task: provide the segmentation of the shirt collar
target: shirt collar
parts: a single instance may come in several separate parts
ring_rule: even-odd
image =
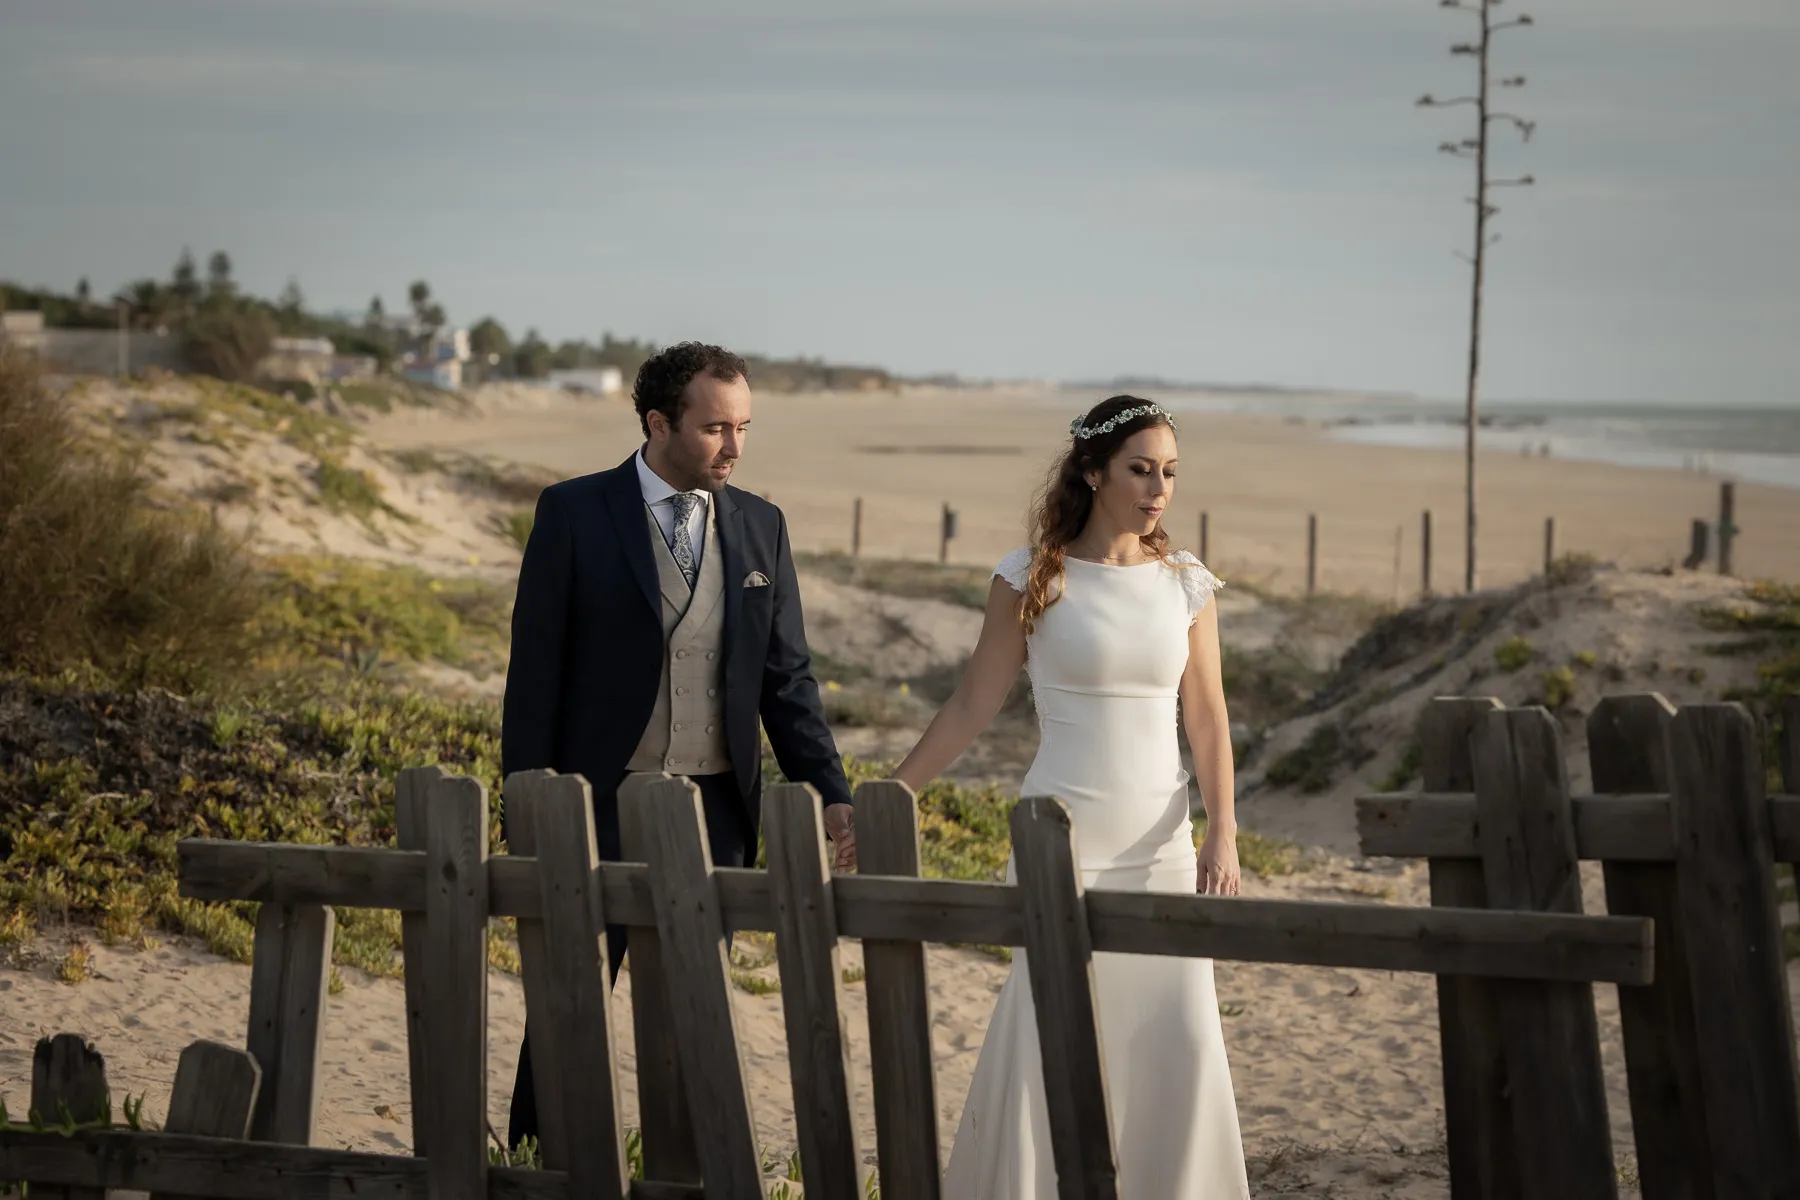
[[[680,492],[664,480],[652,469],[648,466],[644,452],[641,448],[635,459],[641,493],[647,506],[670,500]],[[703,506],[708,498],[702,489],[686,493],[695,496]]]

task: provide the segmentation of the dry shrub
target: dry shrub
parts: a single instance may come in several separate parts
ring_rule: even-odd
[[[252,559],[243,543],[209,518],[161,506],[140,460],[85,445],[63,402],[43,388],[33,367],[17,356],[0,356],[0,561],[0,670],[58,671],[86,665],[127,684],[190,687],[240,660],[249,646],[251,623],[260,599]]]

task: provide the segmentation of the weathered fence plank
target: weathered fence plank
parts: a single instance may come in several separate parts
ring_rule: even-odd
[[[1649,923],[1640,919],[1307,901],[1275,901],[1094,890],[1085,897],[1097,950],[1458,975],[1643,983],[1651,979]],[[833,884],[840,937],[1020,946],[1025,941],[1017,896],[1002,884],[842,875]],[[206,899],[287,897],[261,865],[295,856],[320,862],[335,853],[363,854],[347,848],[191,841],[182,843],[183,863],[206,864],[207,885],[191,888],[183,881],[183,894]],[[766,872],[722,867],[712,873],[726,929],[773,931],[773,911]],[[639,862],[600,864],[602,904],[610,922],[638,929],[655,921],[649,869]],[[493,914],[542,916],[535,859],[501,857],[490,862]],[[348,883],[299,893],[349,906],[387,907],[399,888],[383,883],[378,904]],[[422,893],[425,863],[421,854],[415,867],[403,867]],[[402,851],[373,852],[406,858]]]
[[[106,1119],[110,1103],[103,1056],[80,1035],[60,1034],[39,1040],[34,1051],[31,1087],[31,1110],[45,1126],[55,1127],[68,1123],[80,1124]],[[57,1200],[105,1200],[104,1192],[97,1188],[78,1186],[33,1188],[33,1196]],[[31,1183],[31,1177],[21,1175],[12,1177]]]
[[[631,979],[640,1125],[644,1174],[652,1179],[699,1184],[701,1171],[692,1116],[688,1107],[661,940],[654,923],[654,908],[646,869],[642,879],[644,907],[651,919],[648,923],[634,923],[628,939],[627,964]],[[647,788],[673,778],[662,773],[636,773],[627,778],[618,793],[622,848],[627,857],[641,863],[647,856],[651,834],[646,824],[650,801],[642,798]],[[602,900],[610,919],[619,924],[621,918],[614,910],[615,894]]]
[[[1116,1151],[1099,1031],[1092,958],[1093,949],[1076,858],[1071,814],[1065,802],[1049,797],[1026,797],[1017,802],[1010,819],[1014,859],[1024,923],[1026,968],[1039,1034],[1047,1116],[1057,1177],[1057,1191],[1062,1200],[1113,1200],[1121,1194]]]
[[[425,918],[423,910],[401,913],[404,990],[405,994],[413,1153],[422,1157],[428,1153],[423,1119],[430,1090],[424,1022],[427,999],[425,989]],[[440,764],[402,769],[396,777],[395,793],[397,849],[422,852],[427,848],[429,821],[428,797],[431,786],[449,774]]]
[[[651,874],[669,1006],[694,1126],[706,1135],[697,1139],[697,1149],[706,1188],[730,1196],[760,1196],[761,1178],[745,1072],[730,993],[725,931],[697,786],[683,778],[651,784],[631,795],[645,838],[646,861]]]
[[[0,1178],[32,1180],[34,1198],[59,1187],[162,1192],[234,1200],[429,1200],[427,1160],[422,1158],[161,1133],[94,1130],[63,1138],[60,1134],[0,1129]],[[588,1200],[571,1193],[565,1172],[497,1167],[489,1172],[488,1200]],[[632,1181],[632,1200],[707,1200],[701,1189],[693,1185]]]
[[[251,1129],[252,1140],[311,1145],[317,1124],[319,1067],[322,1054],[321,1028],[329,982],[336,915],[330,907],[316,904],[265,904],[258,913],[253,951],[249,1023],[245,1045],[263,1073]]]
[[[1647,986],[1619,987],[1618,1000],[1641,1194],[1645,1200],[1713,1200],[1710,1155],[1694,1021],[1689,963],[1679,930],[1676,870],[1673,863],[1603,862],[1607,909],[1611,914],[1644,916],[1653,920],[1655,979]],[[1658,693],[1604,697],[1586,720],[1593,787],[1600,793],[1668,793],[1668,730],[1676,708]]]
[[[794,1100],[798,1148],[807,1183],[823,1195],[854,1197],[861,1194],[861,1157],[857,1147],[851,1066],[845,1030],[842,969],[831,876],[818,794],[809,784],[788,782],[765,792],[765,834],[768,868],[775,907],[776,945]]]
[[[1518,1168],[1511,1111],[1507,1103],[1507,1066],[1491,978],[1440,976],[1437,980],[1448,1160],[1452,1200],[1524,1200]],[[1485,715],[1503,708],[1495,698],[1435,699],[1420,716],[1421,782],[1427,791],[1474,792],[1470,739],[1471,730]],[[1488,897],[1478,845],[1469,857],[1430,857],[1428,865],[1431,904],[1439,908],[1486,909]]]
[[[544,919],[538,916],[517,918],[516,925],[526,1009],[526,1035],[538,1125],[539,1155],[544,1168],[567,1170],[571,1143],[562,1096],[565,1059],[560,1051],[561,1026],[551,1017],[553,987],[550,981]],[[551,770],[515,772],[503,781],[508,853],[538,859],[538,818],[546,787],[557,775]]]
[[[1364,855],[1400,857],[1470,857],[1477,849],[1475,810],[1472,794],[1427,793],[1362,795],[1356,799],[1360,844]],[[1674,862],[1674,822],[1667,793],[1575,796],[1571,798],[1577,850],[1581,859],[1614,862]],[[1800,860],[1800,795],[1776,795],[1767,800],[1774,853],[1780,861]]]
[[[548,989],[546,1026],[554,1031],[553,1044],[562,1060],[556,1078],[561,1088],[551,1101],[559,1111],[558,1127],[569,1139],[564,1158],[573,1195],[601,1197],[621,1196],[630,1185],[624,1144],[617,1057],[614,1050],[611,987],[604,919],[596,889],[598,855],[590,787],[580,775],[546,779],[535,801],[536,842],[544,909],[542,933]],[[533,1069],[539,1062],[533,1041]]]
[[[1690,963],[1695,1020],[1716,1194],[1733,1200],[1800,1196],[1800,1100],[1796,1094],[1796,1053],[1774,885],[1763,767],[1754,721],[1740,705],[1685,706],[1674,716],[1670,731],[1671,789],[1674,801],[1680,921]]]
[[[195,1041],[183,1050],[177,1069],[164,1131],[169,1133],[240,1139],[247,1138],[261,1077],[260,1068],[249,1052],[209,1041]],[[183,1200],[176,1193],[154,1192],[150,1200]]]
[[[884,1200],[937,1200],[941,1193],[941,1167],[927,963],[924,943],[868,938],[863,943],[880,1186]],[[916,799],[908,786],[897,781],[872,781],[861,784],[855,792],[859,872],[870,875],[915,877],[921,872]]]
[[[1616,1197],[1617,1189],[1595,1007],[1591,984],[1511,980],[1495,986],[1494,995],[1506,1053],[1508,1093],[1522,1185],[1527,1196]],[[1581,912],[1580,872],[1569,810],[1567,776],[1559,730],[1548,711],[1536,707],[1484,713],[1471,732],[1471,749],[1488,903],[1504,910]]]
[[[458,776],[436,782],[429,791],[428,863],[431,886],[427,897],[426,984],[431,1000],[426,1012],[427,1056],[433,1067],[425,1126],[432,1151],[427,1163],[431,1200],[485,1200],[487,1193],[487,1064],[486,1060],[488,872],[488,807],[485,787],[476,779]]]

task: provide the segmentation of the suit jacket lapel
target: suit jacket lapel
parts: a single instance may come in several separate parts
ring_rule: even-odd
[[[743,583],[745,576],[743,546],[743,513],[727,487],[714,494],[717,507],[717,535],[724,575],[723,579],[725,607],[722,636],[726,664],[730,663],[730,650],[738,623],[742,602]]]
[[[661,611],[660,588],[642,492],[637,477],[634,455],[613,472],[612,486],[609,490],[608,503],[616,534],[646,601],[660,622]]]

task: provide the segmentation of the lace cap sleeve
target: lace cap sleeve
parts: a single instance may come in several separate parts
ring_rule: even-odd
[[[1178,551],[1169,560],[1174,564],[1187,598],[1191,626],[1215,591],[1224,586],[1224,582],[1210,572],[1196,556],[1187,551]]]
[[[1002,579],[1017,592],[1023,594],[1027,586],[1032,557],[1032,551],[1028,548],[1020,548],[1008,554],[995,568],[993,574]]]

